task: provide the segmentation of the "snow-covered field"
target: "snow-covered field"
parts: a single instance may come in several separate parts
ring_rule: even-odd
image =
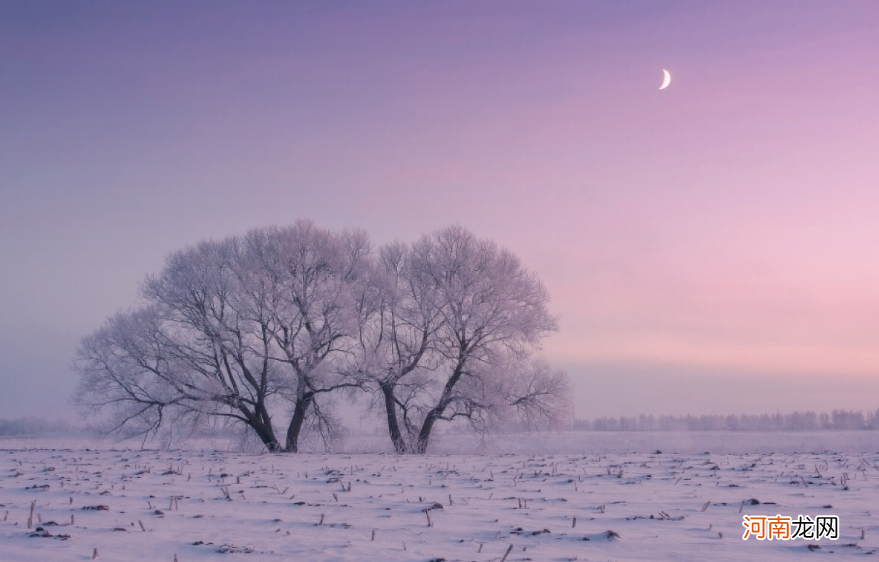
[[[879,553],[879,524],[871,512],[879,509],[879,448],[874,431],[824,434],[654,434],[565,433],[556,435],[502,436],[483,446],[483,454],[471,454],[479,445],[447,434],[436,446],[437,451],[465,450],[471,453],[404,457],[356,452],[367,447],[369,439],[349,440],[343,453],[286,455],[248,454],[194,447],[190,450],[146,450],[113,443],[73,444],[43,440],[0,440],[0,559],[6,561],[137,560],[189,562],[194,560],[415,561],[505,561],[708,560],[792,560],[832,553],[833,558],[857,558]],[[839,516],[839,539],[743,540],[743,515]]]

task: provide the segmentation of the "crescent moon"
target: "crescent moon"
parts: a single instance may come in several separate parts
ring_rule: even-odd
[[[671,76],[669,72],[667,70],[663,69],[664,76],[662,84],[659,88],[659,90],[661,90],[666,89],[669,85],[671,81]]]

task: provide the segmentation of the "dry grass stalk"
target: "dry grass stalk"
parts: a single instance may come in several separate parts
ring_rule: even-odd
[[[704,505],[702,506],[701,511],[704,512],[706,511],[710,504],[710,501],[706,501]]]
[[[145,532],[145,527],[141,520],[138,520],[139,525],[142,530],[142,532]]]
[[[35,500],[31,503],[30,510],[30,514],[28,519],[27,524],[28,529],[32,529],[33,523],[33,518],[35,507]]]
[[[572,528],[574,528],[576,527],[577,519],[576,517],[573,517],[572,524]]]
[[[511,545],[510,543],[506,552],[501,559],[500,562],[505,562],[513,547],[512,543]]]

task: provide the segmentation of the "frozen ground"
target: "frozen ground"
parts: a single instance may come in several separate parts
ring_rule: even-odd
[[[798,560],[811,557],[859,558],[879,553],[879,525],[871,512],[879,508],[879,449],[874,432],[832,432],[828,434],[715,434],[593,433],[502,437],[483,445],[484,454],[448,454],[410,457],[365,453],[274,455],[212,451],[203,445],[190,451],[125,449],[125,445],[51,442],[38,440],[0,440],[0,559],[7,561],[92,560],[124,561],[265,560],[344,561],[500,561],[512,544],[506,561],[700,560]],[[840,540],[743,540],[742,515],[838,515],[840,522]],[[437,445],[437,451],[478,449],[481,444],[446,435]],[[349,451],[367,448],[369,439],[357,439],[344,445]]]

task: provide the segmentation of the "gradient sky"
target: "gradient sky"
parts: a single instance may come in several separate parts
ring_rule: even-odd
[[[879,1],[704,1],[188,2],[45,1],[3,0],[0,14],[0,417],[68,415],[76,377],[68,368],[78,341],[112,313],[135,303],[139,281],[160,268],[167,253],[196,241],[308,217],[329,228],[362,227],[378,242],[408,239],[455,221],[514,250],[546,283],[562,328],[544,347],[550,359],[566,368],[576,384],[576,415],[586,418],[617,414],[749,413],[879,408]],[[672,73],[671,87],[659,92],[663,67]]]

